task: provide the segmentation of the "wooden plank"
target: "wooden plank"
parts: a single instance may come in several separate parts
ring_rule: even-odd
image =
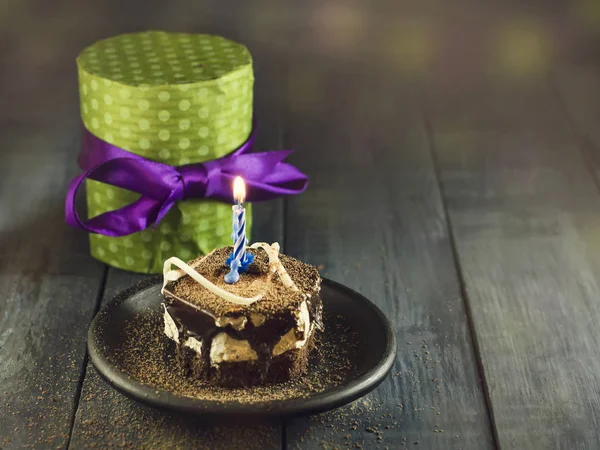
[[[290,422],[286,430],[286,446],[291,449],[356,447],[397,449],[405,446],[433,449],[466,448],[494,448],[493,439],[448,236],[447,228],[421,115],[417,88],[394,71],[372,73],[368,60],[345,63],[331,56],[327,58],[306,57],[301,61],[290,61],[290,82],[287,98],[289,109],[287,137],[299,150],[293,160],[311,176],[310,189],[302,196],[290,198],[286,219],[287,251],[293,256],[322,267],[322,275],[345,284],[370,298],[387,314],[397,333],[399,349],[393,373],[375,391],[347,407],[306,419]]]
[[[57,85],[42,94],[21,84],[23,73],[37,79],[37,61],[22,59],[19,67],[12,66],[16,61],[4,52],[0,64],[3,75],[0,96],[15,106],[0,110],[0,273],[0,392],[2,412],[0,416],[0,448],[63,448],[69,435],[81,382],[87,329],[98,303],[97,295],[105,270],[103,265],[92,260],[88,254],[87,236],[66,226],[64,222],[64,195],[67,183],[75,173],[75,160],[78,150],[73,130],[78,130],[78,123],[73,114],[77,100],[74,93],[65,89],[65,84],[73,81],[54,78],[49,82]],[[64,60],[54,53],[57,59],[48,65],[51,74]],[[30,83],[48,84],[41,79]]]
[[[600,364],[596,355],[600,337],[597,332],[600,265],[597,230],[600,219],[600,197],[586,168],[561,105],[543,75],[526,81],[498,80],[494,83],[482,78],[451,93],[437,85],[429,86],[427,95],[434,143],[446,200],[480,349],[501,448],[595,448],[600,438],[598,419],[600,412]]]
[[[108,386],[89,364],[73,431],[70,448],[110,448],[119,446],[132,448],[217,449],[243,448],[260,450],[281,449],[281,422],[256,422],[246,425],[211,424],[202,422],[197,418],[155,410],[123,396]],[[280,86],[277,66],[271,68],[267,55],[257,50],[255,55],[257,87],[256,112],[266,125],[258,129],[257,150],[281,148],[282,134],[279,96],[277,90]],[[253,240],[283,241],[283,202],[279,200],[254,205]],[[117,293],[145,277],[110,268],[104,302],[108,301]]]

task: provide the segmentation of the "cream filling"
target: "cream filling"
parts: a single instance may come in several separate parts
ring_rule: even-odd
[[[307,331],[305,334],[306,337],[300,340],[297,339],[296,334],[294,329],[292,329],[287,333],[281,339],[278,343],[273,350],[273,356],[277,356],[290,350],[299,349],[303,347],[306,344],[308,337],[314,328],[314,324],[311,324],[310,327],[307,327]]]
[[[222,362],[234,362],[241,361],[258,360],[258,355],[251,347],[247,340],[238,340],[231,337],[226,333],[223,332],[216,335],[213,339],[210,351],[210,359],[212,365],[218,364]]]
[[[164,313],[164,332],[166,336],[177,343],[179,343],[179,332],[177,326],[175,322],[168,312],[165,305],[163,303]]]
[[[251,347],[247,340],[240,340],[230,337],[227,333],[221,332],[213,339],[210,351],[211,364],[215,365],[224,362],[232,362],[258,360],[257,354]],[[311,324],[306,301],[303,301],[296,315],[296,326],[288,331],[273,348],[273,356],[277,356],[290,350],[302,348],[306,343],[314,324]],[[164,305],[164,332],[166,336],[177,343],[180,343],[179,332],[176,324]],[[200,355],[202,351],[202,342],[193,337],[188,337],[182,344]],[[251,317],[252,322],[260,321],[261,326],[265,319],[264,315],[259,315],[263,317]],[[302,332],[302,339],[297,338],[297,331]],[[231,324],[230,320],[223,320],[225,326]],[[243,317],[245,326],[247,319]],[[220,326],[218,318],[216,323]]]
[[[310,317],[306,301],[303,301],[298,312],[296,314],[296,318],[297,326],[289,330],[278,342],[273,349],[273,356],[279,355],[289,350],[302,348],[305,345],[310,333]],[[298,339],[296,335],[296,331],[300,331],[302,334],[302,338]]]
[[[224,316],[216,319],[215,322],[216,325],[221,328],[224,328],[229,325],[234,329],[240,331],[245,328],[248,319],[244,316],[234,317],[236,318]]]
[[[165,305],[163,305],[164,311],[164,332],[167,337],[179,344],[180,342],[179,336],[179,332],[176,324],[174,320],[167,311]],[[200,355],[202,350],[202,342],[197,339],[193,337],[188,337],[183,343],[183,345],[193,350]]]
[[[266,316],[264,314],[258,313],[252,313],[250,316],[250,320],[255,327],[258,327],[263,325],[266,320]]]
[[[202,342],[198,340],[193,337],[189,337],[184,343],[184,345],[193,350],[199,355],[201,355],[202,351]]]

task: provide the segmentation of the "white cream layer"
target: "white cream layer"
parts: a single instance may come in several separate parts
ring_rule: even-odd
[[[167,311],[165,306],[163,304],[164,312],[164,329],[165,335],[177,343],[180,343],[179,336],[179,332],[176,323]],[[202,348],[202,342],[198,340],[193,337],[188,337],[183,343],[183,345],[195,351],[196,353],[201,354]]]
[[[223,332],[216,335],[212,342],[210,353],[211,364],[215,365],[224,362],[232,362],[256,360],[258,355],[251,347],[248,341],[235,339]],[[302,348],[306,344],[312,328],[307,304],[304,300],[296,314],[296,326],[288,331],[273,348],[273,357],[290,350]],[[179,333],[175,321],[164,307],[164,331],[166,336],[177,343],[180,343]],[[215,324],[222,329],[230,324],[239,330],[244,329],[236,327],[247,325],[248,319],[244,317],[233,322],[231,320],[217,319]],[[200,355],[202,351],[202,342],[190,336],[182,344]],[[257,317],[251,317],[251,321],[255,324],[264,322],[264,318],[257,320]],[[302,339],[297,339],[296,332],[302,333]]]

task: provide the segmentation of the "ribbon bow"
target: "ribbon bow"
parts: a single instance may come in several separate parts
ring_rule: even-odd
[[[247,200],[251,202],[268,200],[284,195],[299,194],[307,188],[308,177],[293,166],[282,161],[294,151],[286,150],[257,153],[245,153],[251,148],[255,138],[255,133],[234,152],[218,159],[175,167],[149,160],[103,141],[84,129],[83,147],[77,163],[85,171],[72,180],[68,188],[66,199],[66,220],[69,225],[91,232],[115,237],[127,235],[144,230],[160,221],[177,201],[193,198],[209,198],[229,203],[233,201],[231,188],[234,178],[239,175],[247,184]],[[75,201],[78,190],[86,178],[88,178],[139,193],[141,197],[136,201],[117,210],[106,212],[83,222],[77,212]]]

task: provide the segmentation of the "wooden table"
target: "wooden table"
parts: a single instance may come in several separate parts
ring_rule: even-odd
[[[0,448],[231,448],[234,439],[249,449],[415,448],[436,449],[582,449],[600,446],[600,52],[600,10],[594,0],[568,2],[444,0],[419,2],[332,0],[227,2],[221,0],[185,1],[6,1],[0,7]],[[143,277],[103,266],[88,255],[87,235],[64,224],[63,203],[67,182],[75,175],[80,133],[75,56],[84,46],[112,34],[147,29],[217,33],[244,42],[256,59],[256,111],[261,123],[259,148],[297,148],[292,161],[311,176],[310,188],[304,195],[256,206],[255,239],[281,242],[286,253],[323,267],[322,274],[347,285],[371,299],[387,313],[397,332],[399,350],[393,372],[378,389],[351,405],[314,417],[269,423],[216,425],[147,408],[116,393],[101,380],[86,356],[86,331],[94,313],[115,293]]]

